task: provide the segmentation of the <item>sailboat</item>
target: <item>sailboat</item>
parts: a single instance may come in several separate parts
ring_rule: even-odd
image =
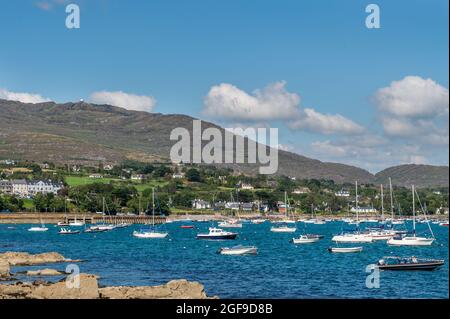
[[[152,227],[150,230],[146,230],[142,229],[139,231],[135,231],[133,232],[133,236],[139,238],[165,238],[169,235],[168,234],[167,232],[156,232],[155,229],[155,205],[154,198],[155,196],[154,191],[154,187],[152,190]]]
[[[67,227],[71,225],[68,223],[67,210],[67,197],[65,197],[64,204],[64,221],[60,222],[57,223],[57,226],[62,227]]]
[[[339,243],[369,243],[373,242],[373,240],[371,236],[367,234],[360,233],[359,231],[359,227],[357,227],[357,231],[352,233],[341,233],[343,234],[333,236],[332,241]],[[359,220],[359,216],[358,211],[359,213],[358,196],[358,184],[356,180],[355,184],[356,194],[355,196],[356,200],[355,199],[356,207],[356,221],[358,224]]]
[[[274,226],[270,228],[271,232],[282,233],[293,233],[296,231],[296,227],[290,227],[287,225],[283,225],[279,226]],[[287,194],[285,191],[285,201],[286,219],[288,216],[288,211],[287,198]]]
[[[74,227],[81,227],[85,225],[86,224],[82,221],[78,221],[76,216],[75,215],[75,219],[74,221],[69,223],[69,226]]]
[[[416,221],[415,198],[416,193],[414,184],[412,187],[413,209],[413,236],[403,236],[405,237],[400,236],[392,238],[386,242],[390,245],[399,246],[430,246],[434,242],[435,238],[431,238],[421,237],[416,236]],[[431,232],[433,236],[433,234],[430,227]],[[428,225],[430,228],[429,224]]]
[[[38,226],[32,227],[27,230],[30,232],[44,232],[48,231],[48,229],[44,224],[42,220],[40,213],[39,215],[40,222],[41,226],[40,227]]]
[[[395,232],[391,230],[386,230],[382,228],[375,230],[371,230],[368,235],[375,241],[382,240],[388,240],[395,236]],[[381,183],[380,187],[381,203],[381,221],[383,225],[385,224],[384,207],[384,195],[383,186]]]

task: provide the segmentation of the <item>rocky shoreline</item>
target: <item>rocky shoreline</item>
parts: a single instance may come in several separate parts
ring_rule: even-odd
[[[158,286],[152,286],[132,287],[128,286],[108,287],[101,287],[98,282],[98,276],[90,274],[80,274],[76,277],[53,269],[46,269],[22,272],[17,274],[23,273],[28,276],[54,276],[61,275],[68,276],[55,283],[39,280],[32,282],[23,282],[12,279],[11,266],[32,266],[42,264],[68,262],[80,262],[77,260],[68,259],[61,255],[53,252],[33,255],[21,252],[7,252],[0,255],[0,280],[13,281],[13,283],[4,284],[0,284],[0,299],[209,299],[204,290],[204,286],[197,282],[191,282],[183,279],[170,281],[166,284]]]

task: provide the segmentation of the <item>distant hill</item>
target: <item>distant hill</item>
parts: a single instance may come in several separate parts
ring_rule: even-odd
[[[408,187],[414,184],[420,187],[426,187],[441,186],[448,187],[449,183],[449,166],[443,166],[419,165],[413,164],[408,164],[388,168],[380,172],[375,175],[375,182],[380,183],[387,184],[390,176],[396,185],[404,186]]]
[[[192,132],[192,117],[174,114],[170,115],[132,111],[108,105],[97,105],[83,102],[58,104],[52,102],[36,104],[28,104],[0,99],[0,158],[25,159],[41,162],[45,160],[60,163],[96,165],[101,161],[118,163],[124,159],[133,159],[148,162],[165,162],[169,160],[170,149],[174,142],[169,139],[170,133],[174,127],[183,127]],[[363,183],[374,182],[375,176],[363,169],[348,165],[323,162],[285,151],[279,151],[279,167],[278,174],[302,178],[331,179],[338,183],[359,181]],[[251,165],[232,164],[233,169],[249,174],[257,172],[258,166]],[[423,180],[428,184],[435,180],[438,186],[443,183],[443,177],[438,175]],[[202,122],[202,128],[213,127],[221,128],[212,123]]]

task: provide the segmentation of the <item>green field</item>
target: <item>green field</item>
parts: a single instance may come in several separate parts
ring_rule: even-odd
[[[112,181],[121,181],[120,179],[106,178],[97,179],[93,178],[90,178],[86,176],[66,176],[65,178],[66,182],[70,187],[86,185],[96,183],[101,183],[108,184]]]

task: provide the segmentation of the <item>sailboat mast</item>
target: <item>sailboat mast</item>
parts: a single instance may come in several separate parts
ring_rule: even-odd
[[[416,186],[412,185],[412,194],[413,202],[412,206],[413,210],[413,230],[414,236],[416,232],[416,228],[415,213],[415,187]]]
[[[287,192],[285,191],[285,212],[287,219],[289,216],[288,212],[287,199]]]
[[[356,212],[356,217],[358,223],[359,220],[359,216],[358,199],[358,183],[359,182],[355,181],[355,196]]]
[[[154,228],[155,222],[155,218],[154,220],[155,213],[155,209],[154,194],[154,188],[152,188],[152,224]]]
[[[389,178],[390,195],[390,200],[391,216],[392,220],[394,219],[394,215],[393,198],[392,181],[390,177]]]
[[[383,221],[384,219],[384,199],[383,184],[380,185],[381,195],[381,217]]]

